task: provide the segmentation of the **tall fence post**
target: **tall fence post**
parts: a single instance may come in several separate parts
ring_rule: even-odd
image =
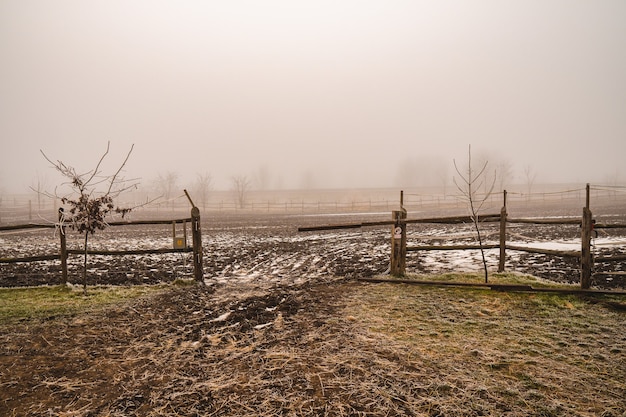
[[[59,232],[60,238],[60,255],[62,274],[63,283],[67,284],[68,280],[68,276],[67,261],[68,255],[66,243],[66,236],[64,224],[64,210],[62,207],[58,209]]]
[[[586,186],[586,205],[583,209],[583,213],[581,227],[581,289],[589,289],[591,285],[591,277],[593,258],[592,260],[591,245],[591,238],[593,227],[592,213],[590,209],[590,195],[589,197],[590,187],[588,183]]]
[[[203,255],[201,235],[200,213],[199,208],[194,206],[191,210],[192,233],[193,251],[194,273],[195,280],[201,283],[204,283],[203,272]]]
[[[499,255],[499,261],[498,272],[505,272],[506,247],[506,232],[507,210],[506,206],[507,200],[507,192],[505,189],[503,192],[503,207],[501,208],[500,217]]]
[[[392,228],[391,247],[391,252],[390,273],[394,276],[404,276],[406,271],[406,225],[405,220],[407,216],[407,211],[403,209],[401,210],[392,212],[392,219],[394,220],[394,224]]]

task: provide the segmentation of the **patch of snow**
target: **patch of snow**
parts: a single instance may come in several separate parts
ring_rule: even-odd
[[[226,321],[231,314],[233,312],[229,311],[221,315],[214,319],[210,320],[210,322],[221,322]]]

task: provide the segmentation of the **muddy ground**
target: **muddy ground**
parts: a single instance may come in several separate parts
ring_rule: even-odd
[[[626,340],[622,328],[624,313],[571,298],[536,300],[527,294],[485,296],[475,291],[359,283],[345,278],[288,285],[265,285],[260,282],[177,288],[120,305],[86,313],[0,325],[0,416],[72,416],[76,417],[169,416],[519,416],[625,416]]]
[[[385,273],[389,264],[390,226],[316,232],[297,232],[298,226],[351,223],[389,219],[390,213],[292,214],[276,214],[244,212],[209,212],[202,216],[204,259],[204,276],[209,282],[246,281],[258,280],[276,283],[301,282],[326,276],[367,277]],[[128,256],[90,256],[88,260],[88,284],[148,284],[167,282],[192,275],[191,254],[179,254]],[[168,248],[172,246],[172,228],[168,225],[111,227],[90,237],[89,248],[111,250]],[[580,282],[579,261],[576,257],[564,257],[507,251],[506,270],[530,274],[553,281],[572,283]],[[480,251],[433,251],[408,254],[406,270],[410,273],[437,273],[481,270]],[[580,250],[580,227],[575,225],[544,225],[508,224],[508,242],[536,245],[557,244],[569,250]],[[1,257],[18,257],[58,253],[58,234],[52,228],[0,233]],[[61,283],[59,261],[13,264],[0,264],[0,286],[10,287]],[[421,224],[408,226],[408,245],[469,244],[477,241],[471,224],[450,225]],[[594,264],[593,286],[601,288],[626,288],[626,261]],[[600,229],[594,241],[594,256],[626,255],[626,229]],[[509,217],[547,217],[577,216],[582,209],[554,204],[540,206],[518,207],[509,211]],[[595,209],[597,222],[626,223],[626,204],[611,199]],[[70,282],[81,282],[82,257],[73,254],[69,260]],[[458,211],[426,209],[409,213],[409,218],[442,216],[465,214]],[[481,226],[487,243],[498,243],[498,223],[486,223]],[[82,238],[69,231],[68,249],[82,249]],[[486,252],[489,268],[496,271],[498,263],[498,250],[491,250]],[[184,213],[173,213],[171,218],[184,217]],[[179,225],[177,235],[183,234]],[[188,245],[191,238],[188,230]]]

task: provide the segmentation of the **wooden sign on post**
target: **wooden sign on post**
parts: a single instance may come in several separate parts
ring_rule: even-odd
[[[186,221],[187,220],[184,220],[183,223],[183,236],[177,236],[176,231],[176,222],[174,221],[172,222],[173,232],[173,248],[176,249],[186,249],[187,245]]]

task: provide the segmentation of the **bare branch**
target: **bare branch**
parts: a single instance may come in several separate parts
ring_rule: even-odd
[[[105,158],[109,152],[110,146],[110,141],[107,142],[107,147],[105,152],[101,157],[93,171],[91,171],[91,175],[88,180],[84,182],[85,185],[90,184],[92,179],[99,173],[99,168]]]
[[[108,195],[111,191],[111,189],[116,181],[117,178],[119,174],[125,166],[133,150],[135,144],[131,144],[131,147],[124,160],[117,171],[112,175],[110,185],[108,190],[107,193]]]

